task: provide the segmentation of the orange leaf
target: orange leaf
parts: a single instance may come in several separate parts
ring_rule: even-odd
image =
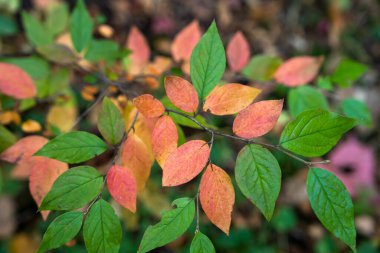
[[[4,63],[0,63],[0,93],[13,97],[17,99],[23,99],[30,98],[35,96],[37,92],[35,85],[31,77],[22,69],[15,65]]]
[[[212,92],[207,96],[203,109],[205,111],[210,110],[211,113],[217,115],[228,115],[237,113],[245,108],[252,103],[252,102],[257,96],[261,91],[261,90],[249,86],[233,83],[220,86],[216,86]]]
[[[250,57],[250,49],[249,44],[245,37],[241,31],[237,31],[230,41],[227,47],[227,57],[229,66],[232,71],[238,72],[243,69],[248,62]]]
[[[45,145],[49,141],[46,138],[39,136],[34,135],[32,136],[25,137],[19,140],[14,144],[2,153],[0,155],[0,160],[6,161],[10,163],[16,163],[16,165],[12,171],[12,177],[19,179],[27,179],[30,175],[31,168],[33,167],[36,160],[32,155]]]
[[[131,60],[130,68],[127,70],[132,74],[139,74],[148,63],[149,62],[150,54],[150,50],[149,46],[145,37],[140,31],[137,27],[133,26],[130,31],[128,37],[127,43],[126,47],[132,51],[132,52],[129,57]]]
[[[162,103],[151,95],[149,94],[144,94],[136,98],[132,101],[140,113],[144,116],[148,118],[153,118],[161,116],[165,111],[165,109]]]
[[[164,115],[158,120],[153,130],[152,135],[152,147],[154,155],[161,168],[163,168],[165,162],[170,154],[177,148],[178,138],[178,132],[176,126],[171,117]]]
[[[206,165],[208,161],[210,154],[210,150],[208,145],[205,141],[201,140],[193,140],[183,144],[171,153],[165,163],[163,170],[162,186],[175,186],[183,184],[190,181],[199,174]]]
[[[229,176],[224,170],[217,166],[211,163],[207,168],[201,180],[200,185],[200,201],[203,209],[210,221],[228,235],[230,227],[231,221],[231,216],[235,199],[235,194],[234,189]]]
[[[64,172],[68,169],[68,164],[52,159],[45,157],[32,157],[34,160],[34,164],[31,170],[29,185],[29,189],[31,194],[37,205],[39,207],[42,201],[51,188],[56,179]],[[46,220],[50,212],[51,211],[42,211],[41,214],[44,220]]]
[[[295,57],[288,60],[283,63],[277,70],[274,76],[276,81],[290,87],[298,86],[306,84],[314,79],[318,73],[318,72],[323,61],[323,57],[299,56],[301,57]]]
[[[121,159],[123,167],[124,167],[132,171],[136,180],[138,191],[141,191],[144,187],[150,175],[151,167],[154,160],[146,145],[142,141],[138,136],[133,133],[129,133],[127,140],[122,145]]]
[[[165,78],[165,87],[166,93],[168,97],[175,106],[182,110],[186,112],[193,113],[197,110],[199,102],[197,93],[192,84],[186,80],[180,77],[174,76],[169,76]]]
[[[24,122],[23,122],[21,127],[24,132],[29,133],[37,132],[41,131],[42,128],[38,121],[32,120],[33,119],[29,119]]]
[[[268,100],[258,102],[251,105],[239,113],[235,119],[233,125],[233,132],[237,135],[244,138],[255,138],[263,135],[269,132],[275,125],[281,113],[283,105],[283,100]]]
[[[130,170],[117,165],[113,165],[110,169],[107,174],[107,183],[108,189],[111,195],[120,205],[134,213],[135,213],[136,209],[137,187],[135,178],[133,174]]]
[[[180,31],[175,37],[172,44],[171,49],[172,55],[174,59],[178,62],[182,60],[186,61],[190,60],[190,57],[193,49],[200,39],[202,35],[199,25],[198,21],[195,20],[192,22]]]

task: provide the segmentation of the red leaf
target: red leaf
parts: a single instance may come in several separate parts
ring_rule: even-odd
[[[135,134],[131,133],[123,144],[122,146],[121,159],[123,167],[124,167],[132,171],[136,180],[138,191],[144,189],[146,182],[150,175],[151,167],[153,163],[153,158],[150,152],[147,147],[141,139]]]
[[[163,168],[162,186],[175,186],[183,184],[190,181],[199,174],[206,165],[208,161],[210,154],[210,150],[208,145],[205,141],[199,140],[192,140],[182,145],[170,154]]]
[[[64,172],[68,169],[68,164],[52,159],[45,157],[32,157],[34,161],[31,171],[29,180],[29,188],[30,192],[38,207],[39,207],[42,201],[51,188],[56,179]],[[42,211],[41,214],[44,220],[46,220],[50,212],[51,211]]]
[[[139,74],[148,63],[149,62],[150,54],[150,50],[149,46],[145,37],[140,31],[137,27],[133,26],[130,31],[128,37],[127,44],[127,48],[131,50],[132,52],[129,57],[131,60],[130,68],[127,70],[132,74]]]
[[[230,41],[227,47],[227,55],[228,63],[232,71],[238,72],[243,69],[248,62],[250,57],[250,49],[249,44],[245,37],[241,31],[237,31]]]
[[[10,64],[4,63],[0,63],[0,93],[13,97],[17,99],[23,99],[30,98],[35,96],[37,92],[35,85],[31,77],[23,70],[17,66]]]
[[[233,132],[237,135],[244,138],[254,138],[259,137],[269,132],[275,125],[281,113],[283,105],[283,100],[268,100],[258,102],[251,105],[239,113],[235,119],[233,125]]]
[[[260,95],[261,90],[249,86],[238,84],[233,83],[220,86],[216,86],[211,93],[207,97],[203,109],[205,111],[210,110],[211,113],[215,115],[229,115],[237,113],[245,108],[252,103],[259,93]]]
[[[168,97],[175,106],[182,110],[186,112],[193,113],[197,110],[199,102],[197,93],[192,84],[186,80],[180,77],[174,76],[169,76],[165,78],[165,87],[166,93]]]
[[[153,152],[157,161],[163,169],[165,162],[170,154],[177,148],[178,140],[178,132],[175,124],[172,119],[168,116],[164,115],[158,120],[153,130],[152,135],[152,146]]]
[[[198,21],[195,20],[180,31],[176,36],[172,44],[171,50],[173,58],[178,62],[182,60],[187,61],[191,60],[190,59],[191,55],[193,49],[200,39],[202,35],[198,22]]]
[[[148,118],[153,118],[161,116],[165,111],[165,109],[162,103],[151,95],[149,94],[144,94],[134,99],[133,102],[136,107],[140,113],[144,116]]]
[[[299,57],[295,57],[288,60],[283,63],[277,70],[274,76],[276,81],[290,87],[298,86],[306,84],[314,79],[318,73],[318,72],[323,61],[323,57],[318,57],[303,56]]]
[[[120,205],[134,213],[135,213],[136,209],[137,188],[136,181],[133,174],[130,170],[117,165],[113,165],[110,169],[107,174],[107,184],[109,191],[111,195]]]
[[[216,165],[213,164],[208,166],[205,172],[202,177],[200,184],[200,201],[203,209],[210,221],[228,235],[230,227],[231,221],[231,216],[235,199],[235,194],[234,189],[229,176],[225,171]]]

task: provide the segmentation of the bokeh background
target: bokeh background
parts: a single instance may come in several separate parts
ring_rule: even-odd
[[[285,1],[255,0],[95,0],[86,2],[91,14],[98,22],[110,25],[114,30],[113,39],[123,46],[131,26],[136,25],[147,38],[154,55],[170,56],[170,44],[173,38],[181,29],[194,20],[198,20],[204,31],[215,18],[225,45],[237,30],[242,31],[249,42],[252,55],[261,54],[275,55],[285,59],[299,55],[325,55],[324,73],[331,73],[342,58],[349,58],[365,65],[369,68],[352,87],[344,89],[337,88],[325,94],[332,107],[345,97],[354,97],[366,103],[372,116],[372,125],[355,127],[325,158],[333,162],[326,167],[342,179],[354,199],[358,237],[358,253],[380,252],[380,220],[379,169],[380,59],[380,0],[291,0]],[[302,164],[276,153],[283,171],[283,185],[273,221],[269,224],[254,206],[245,199],[236,187],[236,196],[231,233],[228,237],[211,225],[205,217],[201,217],[201,230],[211,238],[218,252],[260,253],[285,252],[316,252],[320,253],[349,252],[347,248],[324,229],[313,213],[308,202],[305,187],[307,171]],[[42,220],[30,195],[27,182],[13,179],[10,175],[12,165],[0,163],[0,252],[21,253],[35,252],[42,235],[48,224]],[[136,252],[142,233],[148,225],[157,221],[161,211],[169,208],[171,201],[180,196],[193,195],[196,185],[172,189],[162,189],[160,184],[161,170],[155,164],[146,193],[140,198],[138,214],[133,215],[115,205],[125,228],[121,252]],[[0,0],[0,57],[5,58],[26,56],[32,53],[23,33],[20,14],[22,9],[41,14],[53,0]],[[242,145],[217,138],[212,158],[215,163],[232,173],[236,156]],[[188,252],[192,236],[191,232],[171,244],[154,252]],[[260,83],[266,97],[286,97],[289,89],[279,85]],[[82,239],[78,238],[69,245],[52,252],[85,252]],[[231,125],[231,119],[208,117],[209,121],[223,128]],[[79,110],[84,110],[90,104],[81,98],[77,90]],[[203,137],[200,132],[184,128],[186,135]],[[81,127],[91,130],[91,122],[83,121]],[[250,83],[249,79],[241,77],[239,82]],[[65,1],[72,8],[76,1]],[[57,214],[52,214],[49,218],[50,222]],[[275,133],[268,140],[277,138]],[[96,161],[102,167],[102,161]]]

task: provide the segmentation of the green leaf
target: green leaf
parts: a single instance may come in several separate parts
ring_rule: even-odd
[[[200,232],[197,232],[192,241],[190,248],[190,253],[215,253],[215,249],[211,241],[207,236]]]
[[[21,57],[2,59],[1,61],[17,65],[29,74],[35,80],[47,78],[49,74],[50,70],[50,69],[49,65],[47,61],[39,57],[35,56],[30,56],[32,57]]]
[[[74,46],[78,53],[80,52],[90,44],[92,37],[92,32],[94,24],[87,10],[83,0],[78,0],[70,20],[70,28],[71,38]]]
[[[15,34],[18,32],[18,28],[17,24],[13,18],[8,16],[2,15],[0,13],[0,37],[10,36]]]
[[[110,143],[113,145],[118,144],[122,139],[124,135],[125,131],[125,124],[122,116],[119,110],[107,96],[103,100],[98,116],[98,128],[103,137]]]
[[[341,87],[343,88],[347,88],[351,86],[362,74],[366,72],[368,68],[364,65],[355,61],[344,59],[339,64],[331,76],[331,80],[332,82],[337,84]]]
[[[37,52],[39,53],[45,58],[55,63],[66,64],[66,65],[74,63],[78,60],[75,54],[71,51],[71,49],[66,46],[61,44],[57,44],[53,43],[53,44],[46,45],[37,47]]]
[[[91,208],[88,214],[84,223],[83,233],[85,242],[86,248],[89,253],[118,253],[122,237],[122,230],[121,225],[119,219],[116,215],[111,205],[102,199],[99,199]]]
[[[74,132],[65,133],[58,136],[51,140],[46,144],[38,151],[33,155],[38,156],[43,156],[59,160],[64,162],[71,163],[78,163],[86,161],[106,151],[107,150],[107,146],[100,138],[95,135],[82,131],[72,131]]]
[[[11,132],[6,128],[2,125],[0,125],[0,153],[7,149],[9,147],[17,141],[16,137],[14,136],[12,132]]]
[[[352,98],[348,98],[341,101],[341,107],[344,114],[349,117],[357,120],[360,124],[370,127],[372,126],[372,116],[370,111],[367,105],[361,101]]]
[[[76,212],[68,212],[63,214],[59,216],[55,219],[53,221],[49,226],[43,237],[42,241],[37,253],[41,253],[49,250],[57,248],[63,245],[73,239],[79,232],[82,226],[83,214],[82,212]]]
[[[347,244],[354,252],[356,247],[356,233],[354,221],[354,207],[349,193],[341,181],[331,172],[318,168],[311,168],[309,171],[307,181],[307,191],[312,208],[317,216],[324,226],[338,238]]]
[[[199,96],[201,101],[207,96],[220,81],[224,73],[226,65],[226,60],[224,47],[218,32],[217,27],[215,21],[213,21],[209,28],[195,47],[192,52],[190,62],[190,73],[193,84]]]
[[[275,72],[282,62],[282,59],[278,57],[274,56],[264,55],[257,55],[253,57],[252,57],[250,61],[244,69],[242,70],[242,74],[244,75],[248,78],[252,80],[263,81],[267,81],[271,80]]]
[[[266,149],[258,145],[250,144],[244,147],[239,153],[236,161],[235,172],[235,177],[238,185],[243,194],[255,204],[260,210],[268,221],[271,219],[280,190],[281,184],[281,170],[275,157]]]
[[[71,169],[65,172],[57,178],[48,194],[44,198],[39,210],[71,210],[83,207],[85,205],[98,196],[102,189],[103,183],[103,177],[95,168],[88,166],[79,166]]]
[[[51,6],[48,9],[47,17],[45,25],[51,35],[56,35],[64,31],[68,24],[69,14],[69,12],[68,7],[66,3],[58,3],[60,4],[55,4]]]
[[[307,110],[316,109],[324,109],[328,110],[329,108],[328,103],[326,99],[323,94],[314,88],[309,86],[301,86],[290,90],[288,94],[288,100],[290,113],[294,117],[298,116],[302,112]]]
[[[169,211],[165,211],[160,222],[153,226],[149,226],[145,232],[140,245],[138,253],[144,253],[154,249],[165,245],[173,241],[182,235],[188,228],[191,224],[194,218],[195,212],[195,207],[194,200],[189,198],[181,198],[174,201],[173,204],[177,206],[177,208]]]
[[[52,35],[48,32],[47,32],[45,27],[44,26],[38,19],[24,11],[23,11],[21,15],[22,15],[22,20],[26,35],[29,41],[35,46],[39,46],[46,45],[52,43],[53,39]]]
[[[89,61],[93,62],[104,61],[110,64],[112,64],[120,55],[121,57],[121,52],[119,49],[119,45],[115,42],[110,40],[106,40],[102,39],[104,40],[92,40],[92,41],[87,52],[86,53],[85,58]]]
[[[307,157],[317,157],[325,154],[335,146],[343,134],[355,126],[356,122],[355,120],[327,111],[320,109],[306,111],[298,115],[296,119],[287,124],[281,135],[280,144],[283,148],[300,155]]]
[[[331,91],[333,90],[333,86],[331,82],[330,77],[326,77],[320,76],[319,78],[318,76],[317,82],[317,86],[322,89],[326,90]]]

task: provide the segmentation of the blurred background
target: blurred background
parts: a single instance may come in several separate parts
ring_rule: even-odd
[[[260,54],[273,55],[285,59],[299,55],[323,55],[325,59],[321,77],[316,85],[322,89],[329,78],[322,79],[332,73],[342,59],[350,59],[366,66],[366,71],[349,87],[334,86],[323,91],[331,109],[339,113],[341,100],[349,97],[362,101],[368,106],[371,121],[357,127],[347,135],[325,158],[333,161],[326,168],[332,171],[344,182],[354,200],[358,235],[358,253],[380,252],[380,228],[379,161],[380,149],[379,122],[380,116],[380,0],[290,0],[286,1],[256,0],[105,0],[93,0],[86,3],[92,17],[100,24],[106,24],[112,27],[112,39],[124,46],[131,25],[137,26],[146,37],[153,55],[170,56],[171,41],[180,30],[194,20],[198,20],[203,32],[215,18],[225,46],[238,29],[242,31],[250,45],[251,57]],[[349,252],[347,248],[324,229],[311,210],[306,194],[305,185],[307,169],[300,163],[275,152],[283,172],[282,189],[273,220],[269,224],[254,206],[246,200],[237,187],[231,232],[229,238],[209,223],[205,215],[201,217],[201,230],[211,238],[218,252],[260,253],[289,252],[315,252],[320,253]],[[21,253],[35,252],[42,235],[49,223],[43,221],[29,192],[27,181],[14,179],[11,175],[12,165],[0,162],[0,252]],[[161,211],[169,208],[171,201],[180,196],[192,196],[195,191],[196,184],[170,189],[161,189],[161,171],[155,163],[146,192],[140,197],[138,213],[133,215],[114,204],[124,225],[124,234],[121,252],[136,252],[142,233],[148,225],[157,221]],[[26,42],[21,19],[21,10],[27,10],[41,16],[51,3],[59,0],[0,0],[0,56],[5,59],[29,56],[33,50]],[[241,144],[217,139],[212,153],[213,161],[231,173]],[[256,85],[264,90],[263,98],[288,98],[289,87],[259,81]],[[194,226],[190,232],[173,243],[153,252],[188,252]],[[52,252],[85,252],[83,240],[79,238],[66,246]],[[232,119],[227,117],[208,117],[207,120],[221,128],[231,126]],[[280,120],[278,130],[266,138],[275,143],[283,123],[293,115],[284,113]],[[92,104],[81,96],[80,91],[74,89],[80,111]],[[236,81],[256,84],[250,79],[251,71],[248,67]],[[184,127],[185,136],[203,137],[199,131]],[[20,136],[24,135],[16,125],[7,127]],[[83,121],[80,126],[85,129],[91,129],[90,123]],[[75,4],[75,0],[65,1],[71,10]],[[154,91],[158,96],[163,94],[162,88]],[[58,214],[52,213],[47,221],[52,220]],[[71,82],[78,79],[74,76],[70,76]],[[98,161],[100,168],[103,161]],[[98,31],[97,36],[103,36]]]

